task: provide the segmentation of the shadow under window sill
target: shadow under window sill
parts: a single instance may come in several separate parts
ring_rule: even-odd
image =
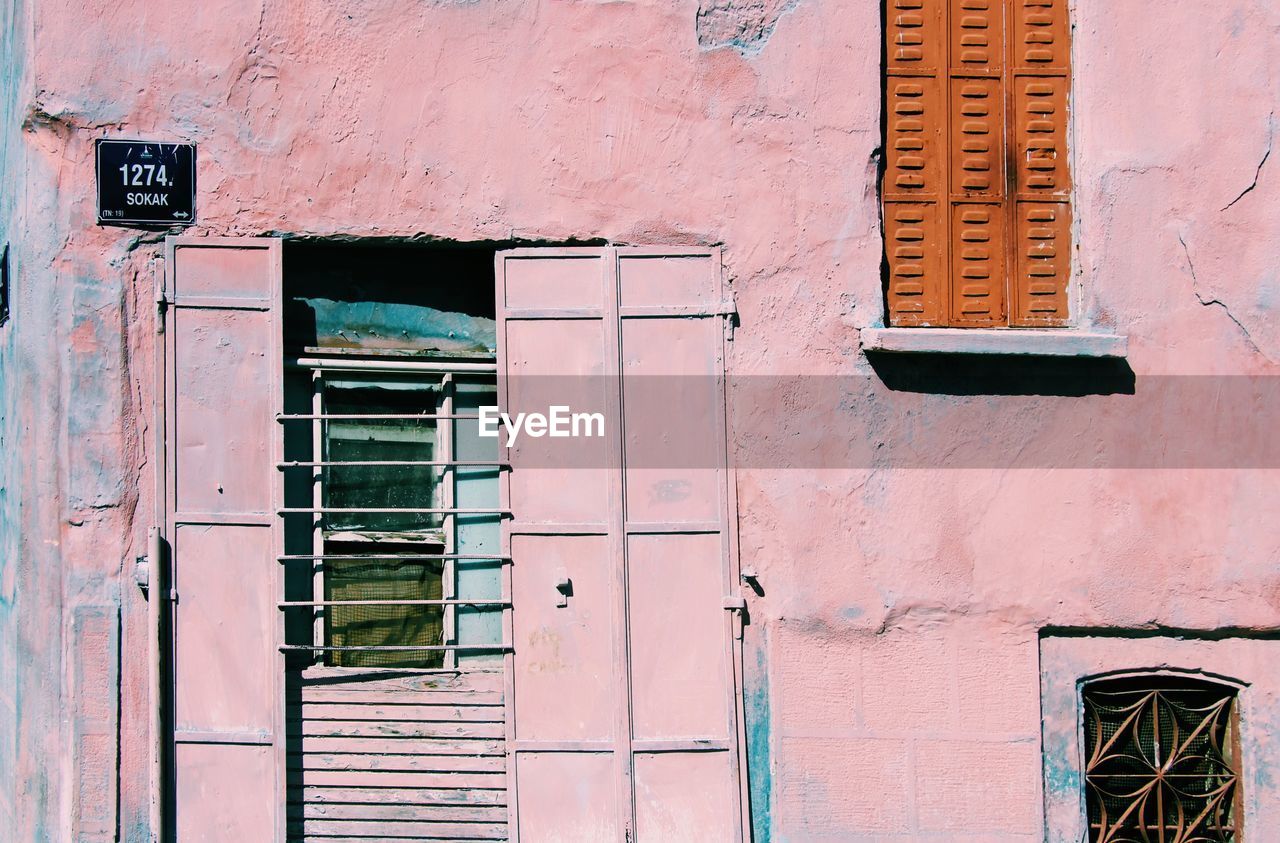
[[[1093,395],[1135,395],[1137,378],[1127,362],[1127,336],[1070,329],[865,328],[860,331],[864,353],[880,380],[890,391],[963,396],[1044,396],[1077,397]]]

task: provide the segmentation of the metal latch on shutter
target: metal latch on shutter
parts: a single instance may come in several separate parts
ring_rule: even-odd
[[[743,629],[746,618],[746,610],[747,606],[745,598],[739,595],[731,595],[725,597],[723,603],[723,608],[734,613],[734,637],[740,639],[743,635]]]

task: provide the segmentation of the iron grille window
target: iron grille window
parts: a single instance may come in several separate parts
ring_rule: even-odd
[[[495,367],[491,355],[431,357],[387,351],[339,351],[308,347],[294,367],[310,373],[311,413],[285,415],[287,452],[310,443],[310,459],[285,462],[281,469],[312,474],[311,507],[286,507],[281,513],[312,516],[310,553],[285,555],[283,562],[313,562],[312,600],[285,601],[281,607],[312,611],[312,643],[286,645],[286,651],[311,652],[328,667],[455,669],[504,651],[492,629],[507,601],[484,585],[504,558],[494,554],[492,537],[502,510],[496,508],[498,460],[477,451],[477,403],[494,403]]]
[[[1241,841],[1240,762],[1236,689],[1226,685],[1185,677],[1151,675],[1093,682],[1085,685],[1083,697],[1086,758],[1085,789],[1090,842],[1142,841],[1148,843],[1190,843],[1194,841]]]

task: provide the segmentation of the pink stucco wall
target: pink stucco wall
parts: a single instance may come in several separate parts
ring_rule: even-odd
[[[1065,442],[1101,419],[1108,448],[1151,447],[1142,430],[1124,432],[1126,402],[1140,400],[1144,377],[1276,375],[1280,359],[1277,161],[1269,158],[1280,109],[1280,8],[1266,0],[1074,0],[1077,281],[1081,324],[1127,334],[1139,396],[1024,398],[890,396],[860,350],[858,329],[881,323],[881,259],[876,153],[880,143],[880,4],[871,0],[205,2],[178,9],[136,2],[6,3],[2,233],[12,244],[15,277],[11,324],[0,329],[4,463],[0,469],[0,822],[18,839],[143,839],[146,827],[145,602],[131,579],[153,510],[150,425],[156,235],[94,226],[92,139],[109,135],[196,141],[200,145],[200,232],[721,245],[741,316],[728,369],[735,375],[843,374],[855,388],[849,400],[810,415],[810,428],[834,454],[856,451],[871,436],[892,446],[917,435],[943,442],[955,410],[988,431],[984,447],[1014,449],[1048,424]],[[1221,467],[1213,459],[1036,461],[963,466],[850,459],[801,471],[759,459],[738,472],[742,566],[756,570],[764,595],[752,597],[747,640],[757,827],[775,840],[1037,840],[1043,835],[1039,631],[1045,627],[1166,627],[1196,631],[1276,629],[1280,617],[1275,461],[1249,468],[1249,450]],[[1195,381],[1194,403],[1219,425],[1201,444],[1209,455],[1275,423],[1243,399],[1236,381]],[[85,670],[86,660],[113,659],[118,611],[118,712],[116,670]],[[731,406],[736,425],[751,432],[758,406]],[[1197,427],[1152,435],[1197,440]]]

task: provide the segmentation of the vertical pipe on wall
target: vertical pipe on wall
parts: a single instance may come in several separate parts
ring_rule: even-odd
[[[166,695],[164,662],[166,655],[163,606],[166,592],[163,525],[167,525],[167,435],[165,406],[167,362],[165,328],[167,302],[166,263],[158,259],[153,262],[156,312],[153,399],[153,429],[155,433],[155,483],[154,487],[156,522],[148,531],[148,674],[150,717],[150,789],[149,816],[150,838],[154,843],[164,840],[165,798],[165,732],[164,707]]]
[[[151,715],[150,768],[151,788],[149,814],[152,842],[162,840],[163,802],[164,795],[163,742],[164,731],[162,677],[163,641],[162,602],[164,598],[163,547],[160,528],[154,525],[148,531],[148,628],[149,632],[148,681]]]

